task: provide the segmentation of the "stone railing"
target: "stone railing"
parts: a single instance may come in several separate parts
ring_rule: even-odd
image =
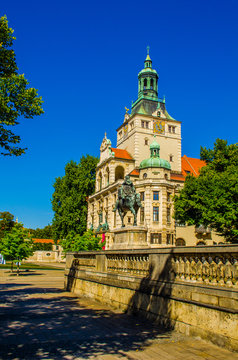
[[[211,246],[166,248],[142,250],[121,250],[109,251],[68,253],[67,259],[66,269],[73,268],[80,271],[85,269],[105,272],[108,274],[112,273],[133,275],[143,277],[153,276],[154,269],[156,268],[156,279],[158,280],[162,272],[167,281],[180,282],[184,282],[231,287],[238,288],[238,245],[222,245],[220,246]]]
[[[96,267],[96,254],[92,254],[86,253],[86,255],[85,252],[82,254],[75,254],[71,264],[71,269],[79,270],[80,269],[95,269]]]
[[[149,271],[149,255],[147,254],[136,254],[135,252],[135,255],[131,254],[132,255],[126,254],[108,254],[106,255],[107,267],[107,271],[109,272],[124,273],[129,273],[129,274],[145,276],[148,275]]]
[[[171,268],[174,273],[176,281],[194,282],[212,285],[216,285],[234,287],[238,287],[238,260],[237,253],[229,252],[214,252],[216,253],[207,252],[205,248],[201,252],[194,254],[195,253],[187,254],[174,254],[172,258],[171,264]]]
[[[111,250],[107,251],[70,253],[66,255],[65,288],[82,296],[86,296],[129,312],[140,314],[156,321],[163,326],[173,328],[183,333],[195,335],[225,346],[238,352],[238,336],[237,332],[238,314],[238,245],[218,245],[209,247],[205,246],[193,247],[172,247],[155,249],[127,250]]]

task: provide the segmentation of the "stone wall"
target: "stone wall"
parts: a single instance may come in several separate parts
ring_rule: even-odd
[[[238,245],[228,245],[208,247],[204,246],[196,247],[162,248],[158,249],[93,252],[68,253],[66,259],[65,288],[80,295],[87,296],[121,309],[125,310],[129,313],[140,314],[169,328],[173,328],[188,335],[195,335],[233,350],[238,350]]]
[[[28,257],[24,262],[53,262],[51,263],[60,262],[65,262],[64,255],[61,250],[53,250],[47,251],[37,250],[39,251],[35,251],[32,256]]]

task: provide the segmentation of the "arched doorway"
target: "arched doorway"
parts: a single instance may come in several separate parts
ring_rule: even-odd
[[[179,246],[186,246],[186,243],[184,239],[180,238],[179,238],[177,239],[176,240],[176,244],[174,245]]]
[[[197,246],[204,246],[207,244],[203,241],[199,241],[196,245]]]
[[[119,179],[124,179],[124,168],[121,166],[117,166],[115,170],[115,181],[117,181]]]

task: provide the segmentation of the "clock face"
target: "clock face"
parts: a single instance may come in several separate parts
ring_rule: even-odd
[[[156,133],[160,134],[164,134],[165,130],[165,122],[163,121],[158,120],[154,120],[153,127],[153,132]]]

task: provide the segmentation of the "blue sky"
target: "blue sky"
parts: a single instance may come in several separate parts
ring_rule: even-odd
[[[217,138],[227,139],[229,143],[237,143],[238,121],[237,109],[238,91],[238,24],[237,20],[238,0],[188,0],[114,1],[23,1],[12,0],[1,3],[1,15],[7,14],[10,26],[15,30],[16,39],[14,46],[20,73],[24,73],[32,86],[38,89],[44,101],[44,115],[33,119],[23,119],[14,131],[22,136],[22,145],[28,147],[27,153],[20,157],[0,157],[0,211],[9,211],[28,227],[43,227],[52,221],[51,200],[55,178],[64,174],[64,167],[68,161],[73,160],[78,162],[83,154],[99,155],[99,148],[105,131],[115,147],[116,143],[116,129],[123,120],[125,106],[130,107],[132,100],[137,99],[137,74],[142,69],[146,53],[146,46],[149,45],[153,66],[159,72],[159,96],[165,95],[167,109],[171,116],[182,122],[182,153],[192,157],[199,157],[200,146],[212,147]]]

